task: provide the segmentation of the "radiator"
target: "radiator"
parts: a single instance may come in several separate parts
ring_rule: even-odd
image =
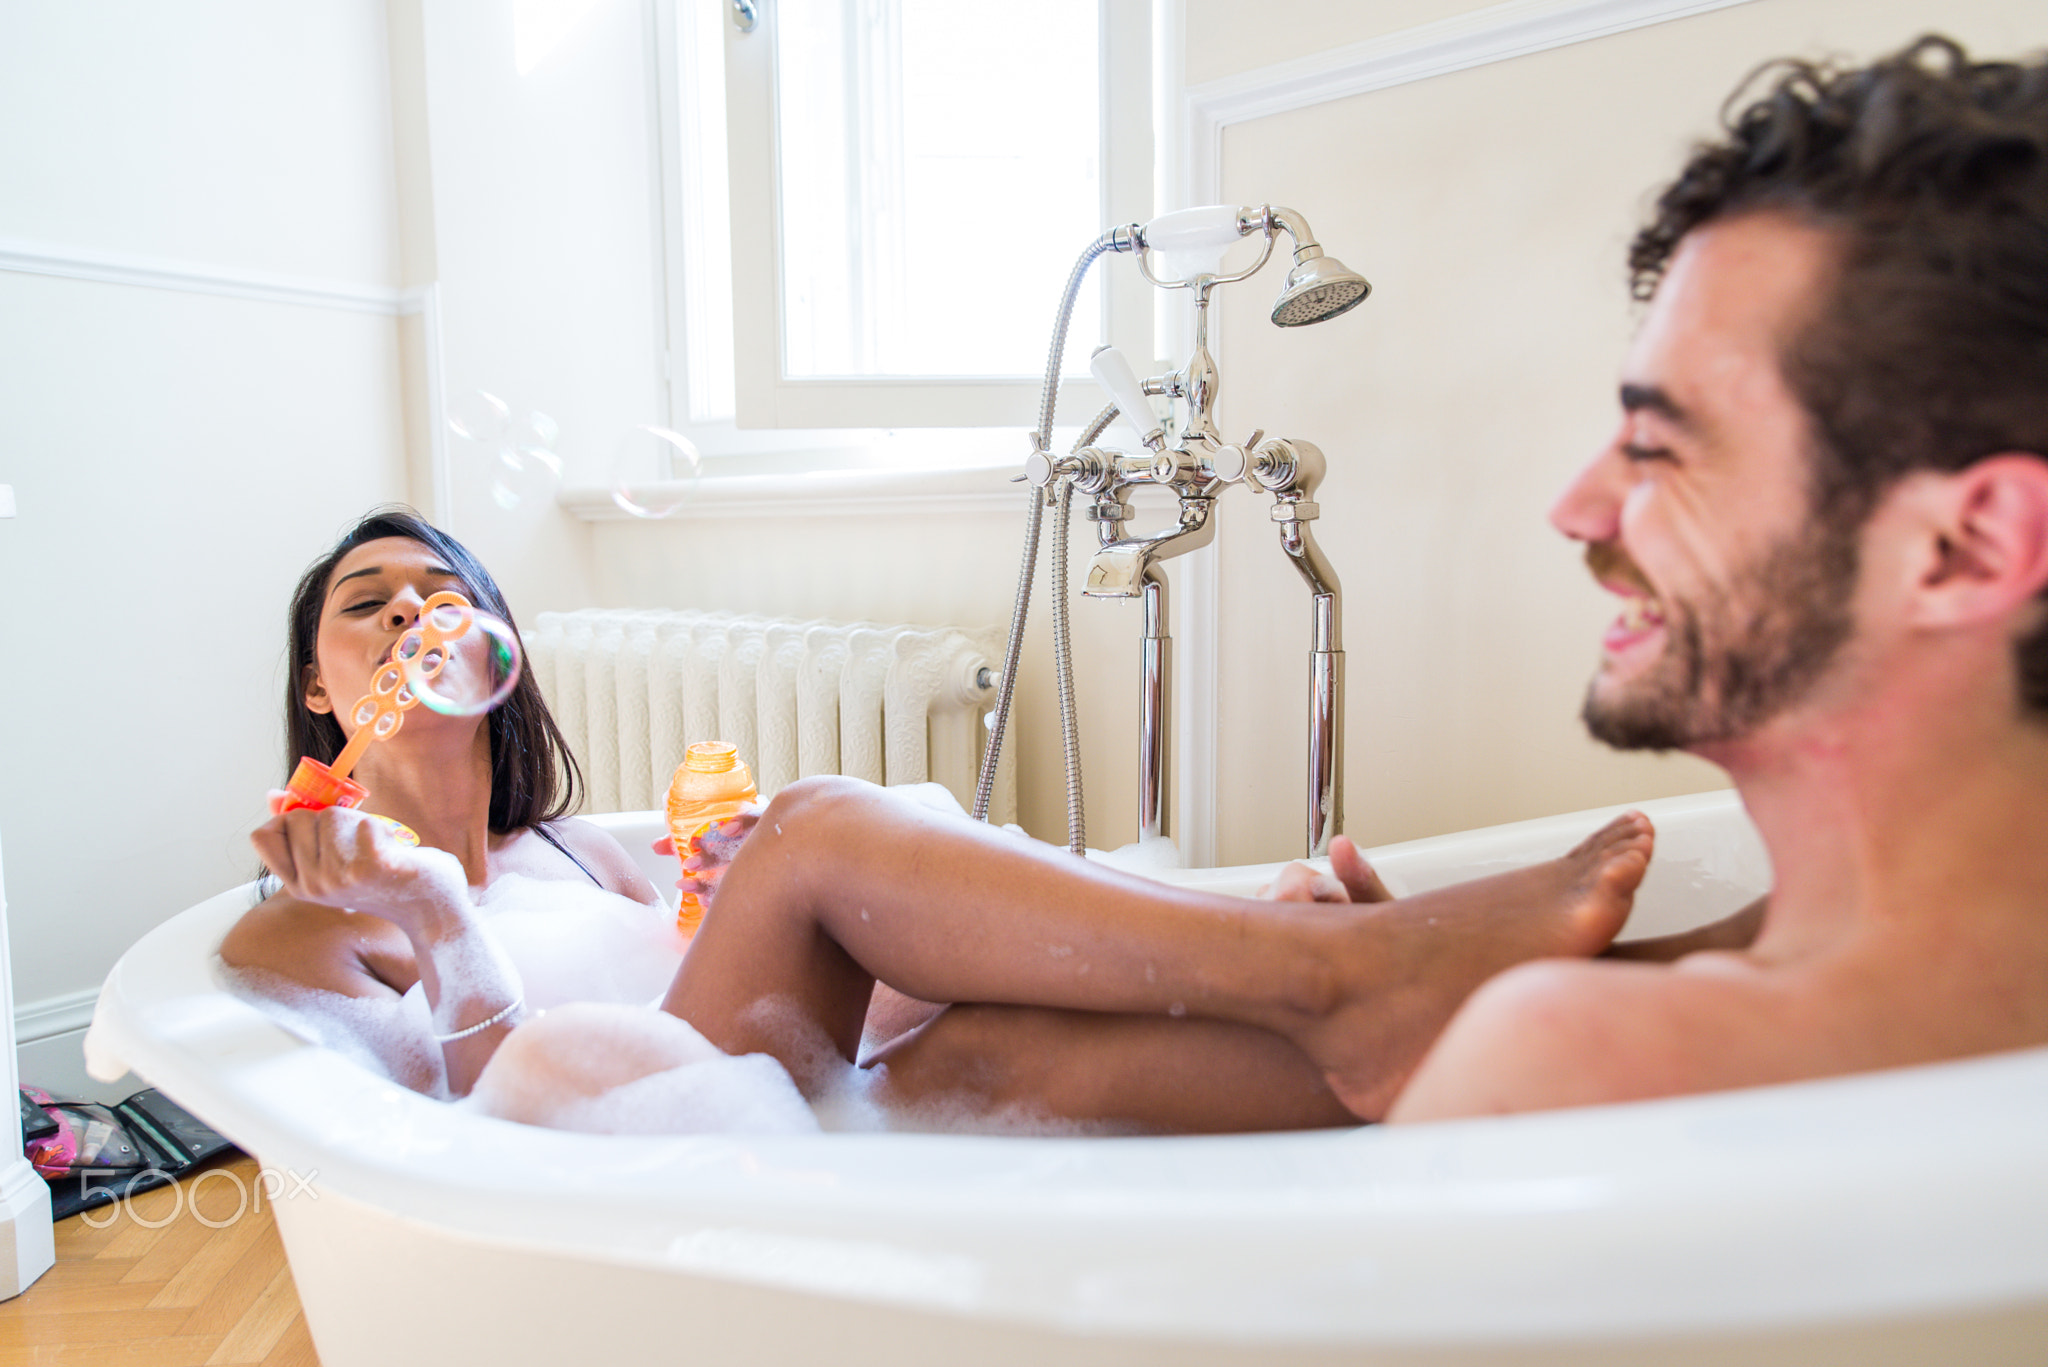
[[[589,609],[539,615],[525,639],[531,669],[587,779],[585,813],[658,808],[688,744],[709,739],[731,742],[748,765],[764,798],[803,775],[845,774],[889,785],[936,780],[970,808],[1002,654],[1001,631],[784,620],[710,612]],[[999,822],[1015,819],[1015,770],[1005,755],[991,800],[991,816]]]

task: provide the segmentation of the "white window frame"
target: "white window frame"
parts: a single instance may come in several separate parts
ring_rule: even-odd
[[[666,278],[665,337],[670,425],[690,436],[707,456],[751,458],[717,463],[722,472],[771,473],[853,465],[981,465],[1021,457],[1024,446],[1015,431],[1036,427],[1042,375],[990,379],[949,377],[793,378],[783,374],[773,64],[776,0],[754,0],[760,18],[751,34],[739,31],[730,0],[655,0],[655,33],[661,252]],[[1152,0],[1102,0],[1103,227],[1148,219],[1154,199]],[[1109,335],[1142,370],[1155,360],[1153,293],[1137,273],[1105,258],[1092,269],[1087,288],[1103,289]],[[710,59],[705,4],[717,10],[725,71],[726,157],[704,154],[708,123],[688,72]],[[1058,414],[1060,427],[1078,426],[1107,402],[1084,370],[1089,344],[1070,336]],[[971,282],[978,267],[971,242],[951,243],[935,233],[933,262]],[[729,248],[699,210],[721,170],[729,196]],[[719,295],[726,280],[732,297],[773,302],[735,311]],[[1047,298],[1044,311],[1048,340],[1057,298]],[[906,434],[901,429],[956,429],[951,433]]]

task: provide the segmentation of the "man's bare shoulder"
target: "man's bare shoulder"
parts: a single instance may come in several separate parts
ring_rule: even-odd
[[[1499,975],[1477,990],[1447,1027],[1392,1107],[1389,1120],[1410,1121],[1521,1112],[1670,1096],[1773,1080],[1793,1000],[1741,953],[1711,952],[1692,955],[1675,965],[1552,959],[1524,964]]]
[[[275,975],[298,985],[354,996],[388,996],[404,992],[418,976],[409,940],[398,926],[379,917],[307,902],[279,892],[245,914],[227,934],[218,952],[229,969]]]

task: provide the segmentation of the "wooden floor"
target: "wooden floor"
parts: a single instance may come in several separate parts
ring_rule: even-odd
[[[0,1367],[200,1367],[218,1364],[318,1367],[268,1201],[260,1200],[255,1160],[239,1156],[173,1186],[138,1195],[126,1208],[103,1207],[56,1223],[56,1265],[22,1295],[0,1304]],[[245,1193],[250,1205],[237,1218]]]

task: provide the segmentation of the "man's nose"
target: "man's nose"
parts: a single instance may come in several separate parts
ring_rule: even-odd
[[[1556,529],[1568,537],[1585,542],[1613,541],[1619,532],[1620,514],[1626,492],[1626,484],[1623,478],[1624,462],[1611,445],[1593,457],[1566,486],[1550,509],[1549,520]]]

